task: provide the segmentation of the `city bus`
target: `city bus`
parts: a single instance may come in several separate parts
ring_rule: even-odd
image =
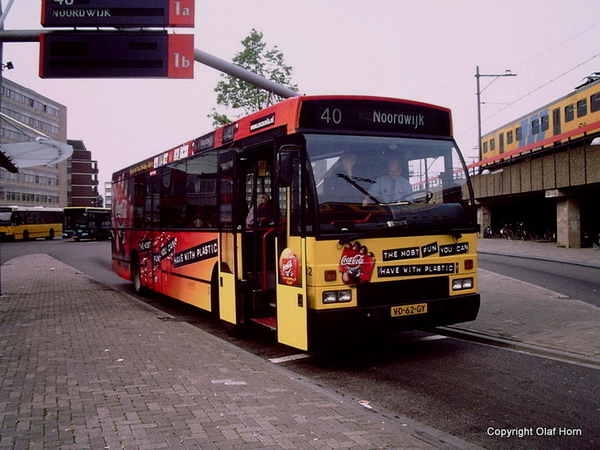
[[[154,291],[214,313],[232,335],[251,327],[268,327],[281,343],[302,350],[312,349],[332,337],[363,336],[426,328],[475,320],[481,303],[477,288],[477,228],[473,193],[464,160],[453,138],[451,112],[445,108],[413,101],[364,96],[305,96],[288,99],[112,174],[113,216],[112,267],[119,276],[131,281],[136,292]],[[391,165],[404,176],[402,198],[391,198],[382,183]],[[248,216],[263,207],[259,221]],[[353,161],[352,174],[345,170],[346,160]]]
[[[64,211],[63,238],[72,238],[76,241],[83,239],[89,239],[104,240],[110,238],[111,228],[111,208],[87,207],[66,207]]]
[[[27,240],[39,238],[51,239],[62,234],[63,212],[62,208],[44,207],[40,206],[36,207],[18,206],[0,206],[0,238],[3,240]]]

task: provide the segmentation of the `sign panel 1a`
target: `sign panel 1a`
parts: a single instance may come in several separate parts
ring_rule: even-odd
[[[40,35],[40,78],[109,78],[130,77],[193,78],[194,48],[194,36],[168,34],[164,32],[94,32],[66,31]]]
[[[194,0],[42,0],[41,24],[45,27],[149,27],[155,26],[164,27],[194,27]]]

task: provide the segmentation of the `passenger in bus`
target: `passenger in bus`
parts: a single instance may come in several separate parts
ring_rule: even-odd
[[[192,226],[197,227],[202,227],[204,224],[204,222],[202,218],[202,214],[201,210],[198,210],[194,219],[192,222]]]
[[[246,223],[247,229],[253,229],[256,224],[259,228],[262,227],[267,226],[271,223],[273,219],[272,210],[272,204],[271,200],[269,196],[265,194],[258,194],[257,198],[256,211],[254,205],[251,207],[246,219]]]
[[[363,196],[357,188],[353,185],[352,181],[354,180],[355,172],[354,168],[357,162],[357,156],[353,153],[347,152],[342,154],[325,175],[324,180],[324,189],[323,194],[326,201],[341,202],[360,202]]]
[[[196,212],[196,216],[192,222],[192,227],[205,227],[210,228],[215,227],[217,222],[216,217],[216,208],[211,205],[201,205]]]
[[[382,203],[392,203],[402,200],[412,192],[412,187],[408,180],[402,176],[402,167],[401,162],[397,159],[392,159],[387,163],[388,174],[384,176],[378,177],[374,185],[369,190],[369,194]],[[365,199],[363,204],[367,204],[369,199]]]

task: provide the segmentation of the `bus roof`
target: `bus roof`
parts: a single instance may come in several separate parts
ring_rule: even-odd
[[[4,205],[0,206],[0,210],[4,212],[11,211],[43,211],[58,212],[62,212],[63,208],[58,207],[40,206],[35,206],[13,205]]]
[[[65,211],[70,210],[105,210],[109,211],[112,209],[110,208],[91,206],[71,206],[69,207],[65,207],[64,209]]]
[[[416,101],[382,97],[352,96],[323,96],[302,96],[290,98],[219,128],[211,132],[123,169],[113,174],[113,181],[157,168],[202,152],[241,140],[268,131],[285,127],[286,135],[301,131],[310,131],[324,133],[351,133],[412,136],[421,137],[452,137],[452,125],[450,109]]]

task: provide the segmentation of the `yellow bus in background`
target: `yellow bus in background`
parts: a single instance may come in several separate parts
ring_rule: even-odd
[[[63,218],[63,212],[62,208],[43,207],[9,206],[0,206],[0,238],[3,240],[27,240],[41,238],[52,239],[56,236],[62,236]]]

